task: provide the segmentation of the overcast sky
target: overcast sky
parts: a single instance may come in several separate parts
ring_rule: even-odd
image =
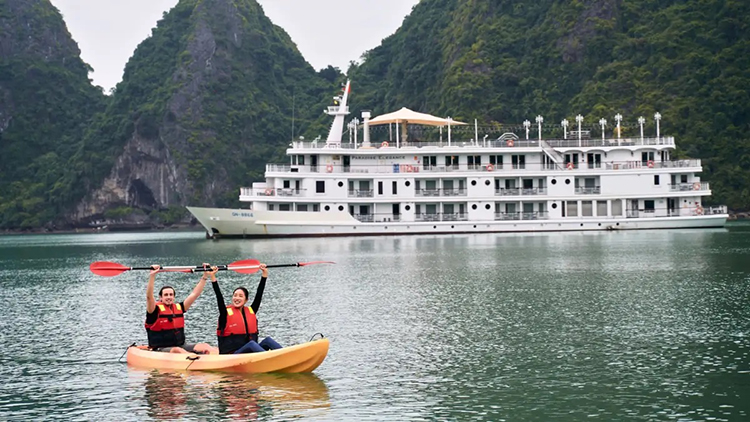
[[[345,72],[350,61],[358,61],[362,53],[379,45],[382,39],[395,32],[412,8],[420,0],[256,0],[262,5],[267,16],[277,25],[285,29],[308,62],[317,70],[332,64]],[[137,45],[150,35],[151,31],[163,14],[177,4],[178,0],[50,0],[61,12],[69,30],[81,49],[82,59],[94,68],[93,78],[94,84],[102,86],[107,91],[121,80],[125,64],[132,55]],[[332,43],[337,34],[343,34],[338,45]]]

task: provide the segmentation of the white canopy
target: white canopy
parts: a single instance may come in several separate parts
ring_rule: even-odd
[[[438,117],[429,114],[416,112],[405,107],[394,112],[378,116],[369,121],[369,125],[379,125],[393,123],[417,124],[435,126],[460,125],[465,125],[466,123]]]

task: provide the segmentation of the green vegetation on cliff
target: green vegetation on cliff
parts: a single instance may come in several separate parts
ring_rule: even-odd
[[[653,127],[652,115],[658,110],[663,116],[662,132],[676,137],[682,154],[704,159],[704,177],[712,182],[712,202],[728,204],[733,209],[750,210],[750,68],[750,3],[740,0],[589,0],[561,1],[421,0],[399,30],[366,55],[363,63],[348,70],[357,87],[354,107],[377,107],[376,112],[389,111],[402,106],[458,118],[515,124],[541,114],[550,125],[581,113],[593,130],[601,117],[611,121],[617,112],[625,115],[626,133],[636,134],[636,118],[643,114]]]

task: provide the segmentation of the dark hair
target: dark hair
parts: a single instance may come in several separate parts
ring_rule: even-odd
[[[173,287],[169,286],[163,286],[159,291],[159,297],[163,296],[162,295],[162,292],[166,289],[172,289],[176,296],[176,291]]]
[[[233,295],[237,290],[240,290],[244,292],[245,298],[247,301],[249,297],[249,293],[248,290],[244,287],[238,287],[233,291]]]

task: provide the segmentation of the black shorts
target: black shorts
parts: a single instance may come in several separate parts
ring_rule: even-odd
[[[194,349],[196,345],[195,343],[187,343],[181,346],[174,346],[176,347],[180,347],[187,351],[188,352],[194,352]],[[153,349],[154,351],[165,352],[170,352],[173,347],[159,347],[161,348],[157,348]]]

